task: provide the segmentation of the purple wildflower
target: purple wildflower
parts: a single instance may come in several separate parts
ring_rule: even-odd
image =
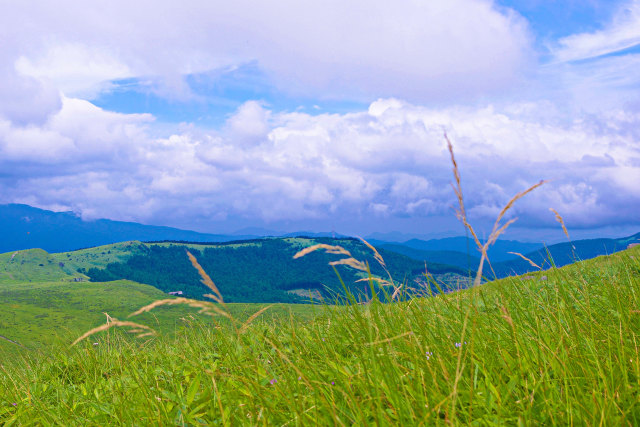
[[[271,379],[270,382],[271,386],[272,385],[276,383],[277,383],[277,379],[273,378],[275,379]]]

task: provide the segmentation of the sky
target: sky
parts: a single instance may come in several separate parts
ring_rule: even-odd
[[[560,241],[565,237],[550,208],[560,212],[573,238],[629,235],[640,231],[640,0],[450,0],[444,1],[388,0],[276,0],[222,2],[217,0],[150,1],[0,0],[0,203],[22,203],[57,211],[73,211],[87,220],[106,218],[220,233],[251,229],[274,232],[329,231],[352,235],[394,232],[396,237],[441,237],[465,233],[454,212],[457,201],[451,186],[452,167],[444,134],[450,138],[459,165],[467,214],[481,236],[487,236],[498,213],[513,195],[544,179],[550,181],[515,204],[506,218],[519,218],[503,237],[531,241]]]

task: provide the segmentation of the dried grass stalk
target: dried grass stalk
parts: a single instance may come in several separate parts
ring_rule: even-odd
[[[201,277],[201,282],[211,289],[215,295],[211,295],[212,299],[221,304],[225,304],[222,295],[212,280],[200,265],[195,257],[188,250],[186,252],[193,266],[198,272]]]
[[[402,285],[395,287],[394,292],[391,299],[394,300],[395,300],[400,293],[401,289],[402,289]]]
[[[341,246],[336,245],[336,246],[329,245],[325,244],[318,244],[305,248],[296,253],[292,258],[297,259],[317,250],[324,249],[327,253],[331,254],[335,254],[344,255],[351,257],[351,253]]]
[[[329,265],[333,266],[340,265],[346,265],[359,270],[366,272],[368,272],[367,265],[363,262],[351,257],[352,258],[347,258],[335,261],[330,262]]]
[[[556,220],[561,224],[563,231],[569,241],[571,241],[568,231],[565,225],[564,221],[562,217],[555,209],[551,208],[550,207],[550,211],[552,211],[555,215]]]
[[[186,298],[169,298],[171,299],[157,300],[139,309],[135,312],[129,315],[128,317],[132,317],[143,313],[148,312],[157,307],[165,305],[173,305],[184,304],[194,308],[200,308],[199,313],[211,315],[214,312],[228,318],[232,318],[229,313],[220,309],[214,304],[210,302],[194,300]]]
[[[86,338],[95,334],[109,329],[113,327],[129,327],[133,329],[128,332],[133,333],[144,332],[137,337],[140,337],[152,335],[156,335],[156,332],[151,328],[145,325],[139,324],[134,322],[126,321],[120,321],[114,318],[110,318],[110,320],[106,323],[90,330],[75,340],[72,344],[73,347],[79,342]]]
[[[495,222],[491,234],[483,245],[467,218],[464,203],[459,170],[454,154],[452,144],[446,133],[444,135],[448,148],[453,166],[454,179],[456,184],[452,186],[458,200],[459,208],[456,212],[458,217],[471,234],[481,253],[481,257],[474,283],[474,287],[481,283],[483,267],[485,260],[488,260],[487,252],[490,246],[494,244],[502,233],[513,223],[518,219],[516,218],[512,219],[503,224],[500,223],[504,216],[513,206],[515,202],[534,190],[548,182],[543,180],[520,192],[510,199],[503,209],[500,212]]]
[[[244,333],[251,323],[254,320],[264,312],[273,306],[275,304],[272,304],[265,307],[264,307],[255,313],[245,321],[241,327],[238,332],[240,333]]]
[[[385,270],[386,272],[387,268],[383,258],[378,251],[374,247],[363,238],[362,237],[358,237],[366,246],[374,252],[374,257],[376,260]]]
[[[540,270],[542,270],[543,269],[539,266],[533,261],[520,253],[516,252],[509,252],[507,253],[516,255],[529,262],[531,266],[532,266],[539,269]]]
[[[364,278],[356,280],[356,282],[375,281],[381,285],[382,286],[396,286],[391,282],[385,279],[384,279],[377,277],[373,276],[369,278]]]

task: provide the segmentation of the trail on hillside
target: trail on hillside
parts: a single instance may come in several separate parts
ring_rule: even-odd
[[[4,336],[2,335],[0,335],[0,339],[3,339],[7,341],[17,345],[23,348],[27,348],[25,346]]]

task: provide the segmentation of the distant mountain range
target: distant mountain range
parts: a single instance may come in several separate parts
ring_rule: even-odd
[[[182,240],[212,242],[220,242],[245,238],[251,238],[256,236],[231,236],[201,233],[168,227],[144,225],[132,222],[115,221],[103,219],[88,221],[84,220],[72,212],[54,212],[36,208],[22,204],[0,205],[0,252],[36,248],[40,248],[48,252],[61,252],[83,248],[131,240],[151,241],[156,240]]]
[[[424,259],[429,260],[431,256],[449,260],[453,265],[457,265],[466,268],[468,262],[471,262],[472,267],[478,263],[474,261],[477,257],[478,262],[480,254],[475,243],[472,239],[461,236],[438,239],[425,240],[413,239],[400,243],[391,243],[379,240],[375,240],[371,241],[372,244],[407,255],[415,259]],[[491,260],[497,262],[510,260],[516,257],[508,252],[528,253],[543,247],[543,243],[528,243],[510,240],[498,240],[489,250],[488,254]],[[434,259],[433,262],[441,262]]]
[[[131,240],[148,241],[161,241],[166,240],[200,242],[223,242],[252,239],[266,236],[289,237],[301,236],[314,237],[332,237],[339,238],[347,236],[330,232],[312,232],[304,231],[288,233],[281,233],[256,228],[246,229],[230,234],[216,234],[204,233],[163,226],[145,225],[133,222],[115,221],[104,219],[87,221],[72,212],[55,212],[41,209],[22,204],[0,205],[0,253],[16,250],[39,248],[51,253],[62,252]]]
[[[209,234],[169,227],[145,225],[132,222],[115,221],[103,219],[86,221],[72,212],[54,212],[20,204],[0,205],[0,253],[24,249],[39,248],[51,253],[62,252],[126,241],[176,241],[212,243],[254,239],[266,236],[252,233],[268,233],[275,237],[343,238],[347,236],[328,232],[312,232],[304,231],[280,234],[261,229],[246,229],[234,234]],[[485,267],[485,272],[491,276],[502,277],[513,274],[521,274],[537,269],[527,261],[509,252],[516,252],[524,255],[542,268],[549,268],[553,263],[558,266],[615,252],[626,248],[629,243],[640,242],[640,234],[618,239],[590,239],[552,245],[545,247],[541,244],[499,239],[488,251],[493,270]],[[414,238],[403,242],[393,242],[375,239],[368,239],[375,246],[429,264],[446,264],[472,272],[478,267],[479,253],[474,242],[467,237],[448,237],[439,239],[423,240]]]
[[[528,261],[519,257],[516,259],[493,264],[494,275],[489,277],[504,277],[516,274],[522,274],[533,271],[550,268],[554,266],[559,267],[579,261],[593,258],[599,256],[612,254],[622,250],[627,249],[630,244],[636,243],[640,243],[640,232],[631,236],[620,238],[608,238],[577,240],[572,242],[560,243],[541,248],[537,250],[524,254],[524,256],[535,263],[539,268],[534,266]]]
[[[613,253],[625,249],[632,243],[640,243],[640,233],[631,236],[614,239],[608,238],[580,240],[544,246],[540,244],[527,243],[507,240],[498,240],[488,253],[491,265],[486,265],[484,271],[488,278],[498,278],[530,272],[555,266],[559,267],[575,262]],[[400,243],[390,243],[382,241],[372,241],[377,246],[404,255],[416,260],[456,266],[470,270],[476,270],[480,260],[480,254],[473,240],[461,237],[423,241],[415,239]],[[514,253],[519,253],[535,263],[537,267]]]

